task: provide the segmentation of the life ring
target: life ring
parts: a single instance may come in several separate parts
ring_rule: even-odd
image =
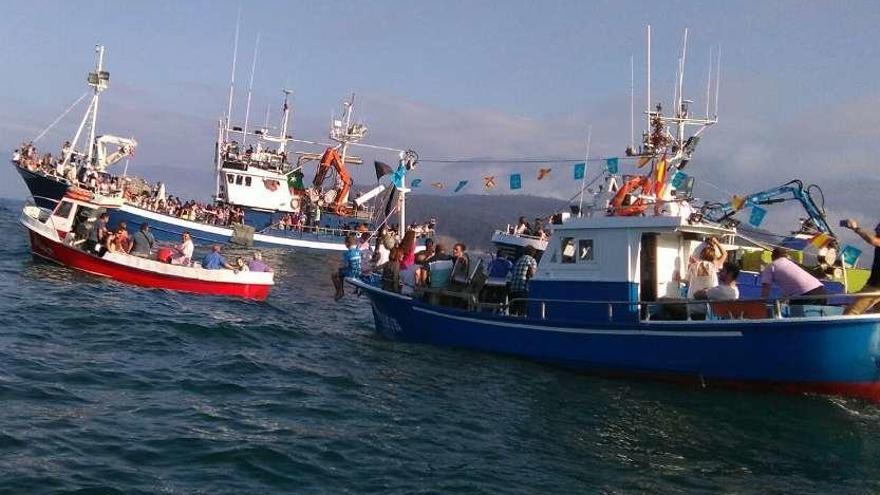
[[[626,181],[617,192],[610,203],[611,216],[634,216],[642,214],[648,206],[640,195],[629,205],[624,206],[623,204],[627,196],[631,195],[638,189],[643,193],[650,189],[650,182],[647,177],[637,176]]]

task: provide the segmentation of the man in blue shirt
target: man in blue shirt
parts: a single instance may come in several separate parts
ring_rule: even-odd
[[[216,244],[212,246],[212,251],[204,257],[202,264],[202,267],[209,270],[214,270],[223,268],[230,269],[234,268],[226,262],[224,258],[220,253],[221,247]]]
[[[342,265],[331,277],[336,291],[335,296],[335,301],[341,299],[344,295],[344,278],[357,278],[361,276],[361,251],[357,248],[354,236],[347,236],[345,240],[346,251],[342,253]]]

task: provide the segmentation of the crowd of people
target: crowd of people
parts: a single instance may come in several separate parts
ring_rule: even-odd
[[[105,211],[97,219],[87,233],[82,249],[102,257],[107,253],[119,252],[156,260],[175,265],[194,266],[193,257],[195,250],[195,245],[189,232],[182,233],[180,242],[170,245],[158,245],[147,221],[141,224],[138,231],[133,235],[128,234],[126,222],[120,222],[111,229],[108,224],[109,216]],[[272,269],[263,261],[260,251],[254,251],[250,260],[246,261],[241,257],[237,257],[230,264],[222,254],[220,245],[215,244],[199,265],[207,270],[228,269],[238,272],[247,271],[272,272]]]
[[[510,228],[509,232],[510,234],[534,237],[540,240],[547,240],[550,234],[549,223],[550,225],[549,218],[536,217],[531,225],[524,216],[520,216],[516,225]]]

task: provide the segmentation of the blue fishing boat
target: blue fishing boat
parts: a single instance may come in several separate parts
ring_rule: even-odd
[[[405,294],[359,279],[347,279],[370,302],[377,333],[391,340],[503,353],[593,373],[690,381],[706,386],[727,386],[844,395],[880,401],[880,314],[844,315],[849,296],[835,295],[819,296],[824,304],[772,294],[766,299],[746,294],[735,300],[699,300],[686,298],[682,281],[700,244],[711,237],[730,250],[729,261],[737,261],[737,225],[712,221],[691,205],[695,199],[677,189],[676,175],[691,159],[701,133],[718,120],[707,109],[705,118],[693,117],[682,94],[683,54],[673,115],[665,117],[660,106],[647,108],[648,127],[639,150],[631,146],[627,153],[641,164],[643,173],[619,178],[605,170],[606,188],[583,211],[556,224],[525,295],[520,292],[489,300],[485,291],[487,276],[479,263],[462,263],[457,275],[430,271],[428,284]],[[685,136],[688,125],[700,128],[690,136]]]

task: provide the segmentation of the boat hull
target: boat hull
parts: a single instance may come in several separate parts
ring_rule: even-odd
[[[148,222],[153,233],[157,240],[169,242],[177,242],[184,231],[189,232],[197,244],[226,244],[231,242],[234,232],[231,228],[200,223],[131,206],[125,205],[109,212],[111,225],[114,225],[121,221],[125,221],[130,232],[136,232],[142,223]],[[253,239],[253,246],[260,248],[281,248],[286,249],[299,248],[328,251],[345,251],[344,239],[340,236],[325,236],[295,231],[286,231],[272,230],[271,233],[255,233]]]
[[[560,324],[542,320],[496,316],[432,306],[380,290],[358,281],[351,281],[370,299],[377,331],[388,339],[508,354],[599,374],[646,376],[730,387],[763,388],[793,392],[809,392],[845,395],[880,401],[880,316],[806,318],[783,320],[732,320],[701,322],[656,322]]]
[[[237,297],[256,300],[265,300],[272,285],[232,283],[201,280],[164,274],[114,263],[48,238],[28,228],[32,254],[40,258],[80,271],[94,275],[113,279],[120,282],[145,287],[192,293]]]
[[[20,175],[34,200],[35,204],[43,208],[53,209],[64,195],[70,186],[66,181],[48,176],[37,172],[28,170],[20,166],[13,165]]]

